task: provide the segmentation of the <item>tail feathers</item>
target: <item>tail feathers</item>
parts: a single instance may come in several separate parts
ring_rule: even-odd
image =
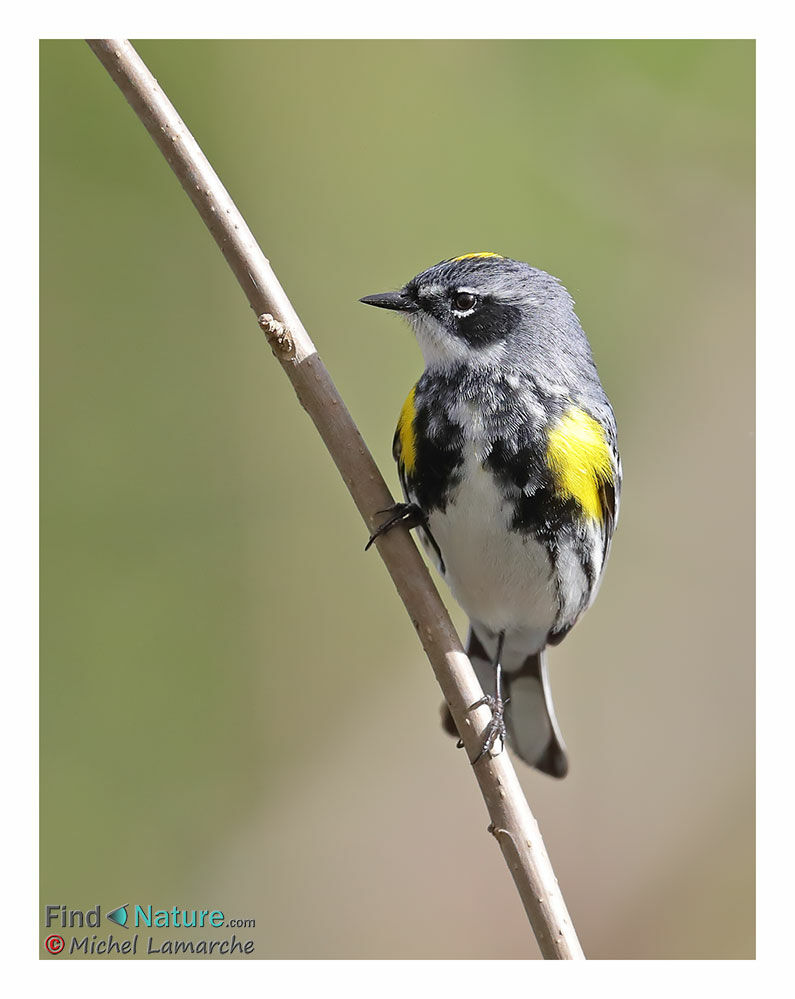
[[[519,672],[505,675],[508,683],[508,693],[510,700],[507,706],[506,719],[510,742],[518,755],[528,764],[554,777],[561,778],[566,776],[569,768],[567,752],[556,718],[552,701],[545,650],[528,657]]]
[[[506,722],[509,744],[521,759],[531,766],[556,778],[564,778],[568,772],[568,756],[555,715],[552,700],[545,654],[543,650],[526,657],[520,669],[511,672],[503,671],[503,677],[507,690]],[[492,692],[494,684],[494,669],[491,661],[474,632],[470,631],[468,653],[485,693]]]

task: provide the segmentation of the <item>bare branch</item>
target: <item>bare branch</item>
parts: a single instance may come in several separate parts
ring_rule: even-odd
[[[376,528],[375,514],[394,502],[376,465],[301,322],[245,222],[202,151],[141,59],[127,40],[92,40],[88,43],[154,139],[224,254],[300,401],[314,423],[335,462],[369,530]],[[473,767],[491,819],[490,830],[498,841],[519,892],[544,958],[575,959],[584,957],[534,817],[530,811],[506,751],[493,758],[485,757]],[[421,556],[407,531],[395,530],[378,539],[377,547],[416,629],[471,760],[477,756],[489,715],[488,707],[468,710],[483,694]]]

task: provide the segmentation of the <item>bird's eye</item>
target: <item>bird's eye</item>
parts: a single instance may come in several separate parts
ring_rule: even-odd
[[[468,312],[473,309],[477,301],[477,296],[471,292],[461,291],[454,296],[453,303],[455,310],[461,312]]]

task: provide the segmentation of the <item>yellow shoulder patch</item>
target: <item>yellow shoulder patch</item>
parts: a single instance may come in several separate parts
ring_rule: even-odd
[[[466,254],[452,258],[447,262],[455,262],[470,259],[477,259],[492,258],[505,259],[502,255],[493,252],[484,251],[480,252],[475,252]]]
[[[416,463],[416,437],[414,427],[414,422],[416,414],[415,399],[416,384],[411,390],[402,407],[398,421],[396,435],[396,443],[399,443],[399,453],[395,454],[409,475],[413,473]]]
[[[599,423],[580,408],[570,408],[548,432],[547,461],[553,473],[559,495],[576,500],[587,516],[600,522],[605,518],[599,496],[601,483],[612,482],[613,477],[611,455],[604,430]]]

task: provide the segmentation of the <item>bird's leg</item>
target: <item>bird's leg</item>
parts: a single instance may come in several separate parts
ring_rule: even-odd
[[[390,514],[387,520],[374,531],[365,547],[365,551],[369,549],[377,538],[387,533],[399,524],[404,524],[409,530],[415,527],[427,524],[427,516],[416,503],[397,503],[388,509],[377,511],[379,514],[386,513]]]
[[[486,703],[492,709],[492,718],[486,729],[482,748],[479,754],[472,762],[477,763],[481,758],[490,753],[498,739],[503,752],[506,738],[506,726],[504,718],[505,707],[507,700],[503,699],[502,668],[502,655],[505,636],[505,632],[501,631],[498,636],[497,648],[493,664],[495,672],[495,695],[486,695],[472,706],[473,709]]]

